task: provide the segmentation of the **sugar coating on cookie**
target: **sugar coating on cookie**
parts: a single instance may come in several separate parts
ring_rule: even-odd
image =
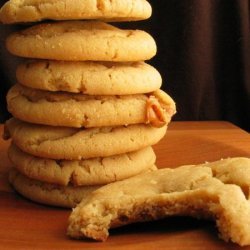
[[[242,246],[250,244],[250,205],[240,186],[233,184],[225,184],[219,179],[214,177],[211,169],[208,163],[196,166],[185,166],[174,169],[164,169],[153,172],[140,175],[118,182],[110,184],[94,192],[81,202],[73,211],[69,219],[68,235],[75,238],[80,238],[87,237],[102,241],[107,240],[109,228],[120,226],[135,222],[154,220],[176,215],[190,216],[200,218],[206,218],[215,219],[219,232],[219,236],[226,241],[230,240]],[[242,158],[234,160],[219,161],[213,164],[219,169],[221,165],[235,165],[232,169],[236,170],[239,162],[243,161],[246,167],[242,174],[250,175],[250,159]]]
[[[8,110],[14,117],[27,122],[55,126],[80,127],[93,127],[114,126],[147,123],[155,125],[154,119],[162,121],[161,127],[168,124],[175,112],[175,104],[171,97],[161,90],[148,94],[129,95],[117,96],[96,96],[64,92],[54,92],[37,90],[19,85],[15,85],[8,91],[7,98]],[[155,107],[149,104],[151,98],[155,98]],[[156,115],[146,112],[150,109]],[[163,98],[159,97],[159,92]]]
[[[18,82],[25,86],[37,89],[53,91],[65,91],[75,93],[81,93],[91,95],[121,95],[140,94],[152,92],[160,88],[162,83],[161,75],[159,73],[155,68],[144,62],[127,62],[123,63],[101,62],[80,62],[60,61],[38,60],[33,60],[18,65],[16,73]]]
[[[7,24],[25,22],[34,22],[46,19],[57,20],[66,20],[89,19],[99,19],[107,21],[133,21],[146,19],[150,17],[152,12],[151,4],[145,0],[95,0],[97,1],[89,0],[85,0],[83,1],[77,0],[8,0],[0,10],[0,21]]]
[[[14,168],[9,171],[9,182],[17,192],[21,194],[25,197],[31,200],[39,203],[53,206],[73,208],[84,198],[89,194],[102,186],[97,185],[87,186],[82,186],[76,187],[71,185],[65,186],[43,182],[29,178],[19,172]]]
[[[151,59],[156,53],[156,45],[154,39],[146,32],[139,30],[123,30],[106,23],[94,21],[64,21],[66,22],[45,23],[39,24],[18,32],[11,34],[6,41],[6,47],[12,54],[23,57],[34,58],[72,61],[85,61],[89,60],[94,61],[115,61],[119,62],[128,61],[142,61]]]
[[[33,179],[39,180],[44,182],[66,186],[71,184],[75,186],[90,185],[102,185],[134,176],[152,167],[155,163],[156,157],[152,148],[148,147],[142,149],[134,152],[103,158],[101,157],[79,161],[75,161],[55,160],[37,157],[31,155],[21,151],[18,147],[12,144],[8,151],[9,158],[19,172]]]
[[[16,119],[12,118],[5,123],[5,139],[11,137],[14,143],[23,151],[39,157],[62,160],[62,159],[71,160],[78,160],[97,157],[104,157],[136,151],[159,142],[165,135],[167,127],[156,128],[149,125],[140,124],[127,126],[109,127],[85,129],[80,129],[64,127],[56,127],[26,123]]]

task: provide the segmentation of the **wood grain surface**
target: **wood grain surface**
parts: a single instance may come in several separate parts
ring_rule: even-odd
[[[225,243],[217,237],[217,231],[214,222],[183,217],[177,218],[170,218],[159,221],[131,225],[113,230],[111,230],[109,239],[104,243],[98,243],[90,240],[80,241],[69,239],[66,235],[67,220],[71,210],[43,206],[32,202],[15,193],[8,184],[7,177],[7,173],[11,165],[7,157],[7,148],[10,142],[0,139],[0,249],[100,249],[133,249],[137,250],[154,249],[168,249],[172,250],[187,249],[207,249],[211,250],[218,249],[250,249],[250,247],[241,248],[232,243]],[[175,167],[185,164],[193,164],[216,160],[229,157],[244,156],[250,157],[250,137],[248,133],[227,122],[172,122],[166,136],[159,144],[154,147],[157,155],[157,164],[159,168],[168,167]],[[3,130],[3,126],[0,126],[0,134]]]

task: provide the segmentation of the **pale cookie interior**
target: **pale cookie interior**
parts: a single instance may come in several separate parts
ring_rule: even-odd
[[[109,228],[115,227],[135,222],[153,220],[175,215],[187,215],[198,218],[210,218],[215,220],[219,231],[219,236],[226,241],[230,240],[242,246],[250,244],[250,205],[240,187],[236,185],[225,184],[220,180],[214,177],[209,164],[202,164],[197,166],[185,166],[174,169],[164,169],[130,178],[126,180],[110,184],[94,192],[80,203],[74,210],[69,219],[68,233],[71,237],[78,238],[87,237],[103,241],[107,239]],[[211,168],[215,166],[219,169],[221,165],[225,167],[227,165],[231,166],[232,170],[237,168],[237,164],[243,160],[245,168],[242,175],[250,175],[250,159],[242,158],[238,158],[237,160],[233,159],[219,161],[211,164]]]

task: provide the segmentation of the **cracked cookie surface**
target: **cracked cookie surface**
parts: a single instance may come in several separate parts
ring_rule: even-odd
[[[152,148],[148,147],[135,152],[112,156],[113,157],[86,159],[87,160],[77,161],[54,160],[43,158],[35,157],[29,154],[23,152],[13,144],[9,148],[8,154],[11,161],[19,172],[29,177],[29,178],[54,184],[66,186],[71,184],[75,186],[90,185],[102,185],[134,176],[152,167],[155,163],[156,157]]]
[[[220,177],[228,171],[226,165],[233,171],[237,171],[237,165],[240,164],[241,172],[238,176],[249,175],[250,169],[250,159],[246,158],[235,158],[218,161],[213,163],[202,164],[195,166],[184,166],[174,169],[163,169],[150,173],[143,174],[118,182],[108,185],[95,191],[80,203],[73,211],[69,219],[68,233],[71,237],[78,238],[87,237],[103,241],[107,239],[109,228],[120,226],[131,223],[136,222],[159,219],[175,215],[214,219],[218,228],[220,237],[226,241],[230,240],[242,246],[250,244],[250,205],[248,200],[243,191],[242,187],[234,184],[233,178],[230,179],[232,184],[227,184],[223,183],[224,178]],[[222,174],[213,176],[212,168],[215,169]]]
[[[161,90],[158,90],[148,95],[142,95],[106,96],[94,96],[63,92],[53,92],[33,89],[19,85],[15,85],[8,92],[7,97],[8,111],[15,117],[21,120],[32,123],[55,126],[76,127],[84,127],[88,128],[95,127],[116,126],[145,123],[150,124],[152,116],[148,115],[147,110],[151,108],[148,105],[148,99],[153,95],[158,105],[158,110],[163,115],[159,117],[159,119],[163,118],[161,126],[167,125],[170,121],[175,112],[175,104],[171,97]],[[160,93],[164,98],[157,97]],[[158,116],[156,116],[156,121],[158,120]],[[151,125],[155,125],[154,121]]]
[[[136,151],[155,144],[164,137],[167,127],[156,128],[149,125],[142,125],[144,124],[115,127],[109,127],[85,129],[80,129],[64,127],[56,127],[26,123],[16,119],[12,118],[5,123],[5,131],[4,135],[5,139],[12,138],[13,142],[23,151],[39,157],[62,160],[62,159],[73,160],[77,160],[98,157],[104,157]]]
[[[80,1],[78,0],[10,0],[5,3],[0,12],[0,18],[1,22],[11,24],[9,23],[31,22],[40,21],[46,19],[58,20],[85,19],[99,19],[107,21],[131,21],[147,19],[151,16],[152,10],[150,4],[145,0],[95,0],[97,1],[89,0]]]
[[[32,179],[22,174],[14,168],[12,168],[9,173],[9,181],[15,190],[23,196],[35,202],[43,204],[55,206],[62,207],[74,208],[79,202],[92,192],[104,185],[92,185],[74,186],[70,184],[66,186],[59,185],[40,181]],[[143,172],[149,172],[156,171],[157,167],[154,165],[151,166]]]
[[[102,22],[92,21],[64,21],[66,22],[45,23],[39,24],[18,32],[11,34],[6,41],[6,46],[10,53],[21,57],[73,61],[112,61],[116,62],[133,61],[142,61],[151,59],[156,53],[157,48],[154,39],[146,32],[139,30],[123,30]]]
[[[155,68],[144,62],[129,62],[123,63],[101,62],[73,62],[41,60],[35,60],[31,61],[27,61],[17,66],[16,74],[18,82],[28,87],[45,90],[54,91],[65,91],[75,93],[81,93],[91,95],[119,95],[142,94],[152,92],[160,88],[162,83],[161,77],[159,73]]]
[[[62,207],[70,207],[68,208],[74,207],[84,198],[93,191],[102,186],[97,185],[89,186],[81,186],[77,187],[70,185],[66,186],[62,186],[43,182],[37,180],[31,179],[22,174],[13,168],[9,173],[9,181],[16,191],[21,194],[25,197],[33,201],[43,204]]]

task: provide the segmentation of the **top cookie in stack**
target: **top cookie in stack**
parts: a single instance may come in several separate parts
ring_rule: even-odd
[[[149,18],[152,13],[151,5],[145,0],[83,0],[85,1],[77,0],[60,0],[62,1],[54,0],[10,0],[1,8],[1,23],[10,24],[28,22],[34,22],[41,21],[45,19],[56,20],[85,20],[89,19],[94,20],[105,20],[109,22],[114,21],[128,21],[143,20]]]
[[[160,89],[162,82],[159,72],[144,61],[152,58],[156,53],[156,45],[154,39],[146,32],[139,30],[123,30],[103,22],[142,20],[151,16],[151,6],[146,0],[88,0],[84,1],[74,0],[10,0],[1,9],[0,18],[3,23],[36,22],[46,19],[61,20],[38,24],[10,35],[6,42],[7,49],[14,55],[30,59],[19,65],[16,72],[18,83],[9,90],[7,97],[8,109],[14,117],[6,123],[5,137],[12,137],[12,145],[9,152],[9,156],[18,171],[12,172],[10,180],[14,187],[25,196],[36,201],[48,204],[73,207],[88,193],[101,185],[133,176],[145,171],[154,171],[155,156],[151,146],[159,141],[165,134],[167,126],[175,112],[175,105],[171,97]],[[81,19],[92,19],[89,21],[81,21]]]

